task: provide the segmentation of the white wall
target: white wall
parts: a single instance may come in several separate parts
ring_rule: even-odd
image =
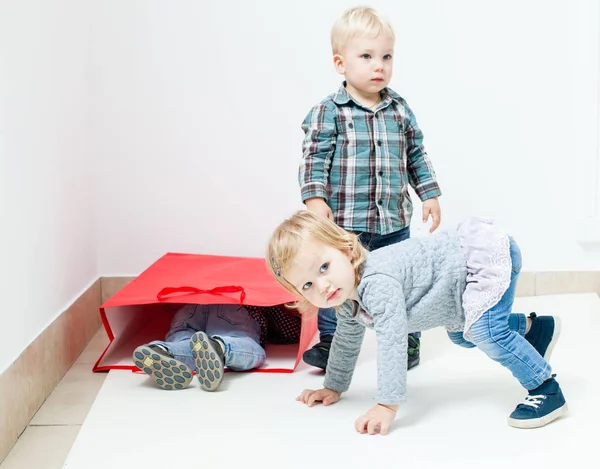
[[[0,154],[3,169],[2,252],[3,289],[0,317],[0,373],[4,370],[57,316],[99,276],[96,268],[93,193],[91,162],[87,149],[88,129],[88,62],[90,29],[89,2],[78,0],[29,1],[13,0],[0,4]]]
[[[310,106],[337,88],[341,78],[333,72],[328,40],[330,25],[341,11],[357,2],[334,0],[208,2],[204,1],[108,0],[97,2],[70,0],[9,0],[0,5],[0,144],[2,193],[3,301],[0,317],[0,372],[99,275],[137,274],[166,251],[196,252],[260,256],[272,227],[299,206],[296,176],[302,133],[299,126]],[[475,0],[431,1],[384,0],[371,3],[392,19],[397,32],[396,73],[392,85],[415,109],[444,192],[442,207],[446,224],[470,214],[493,215],[515,234],[524,248],[526,269],[600,268],[598,251],[585,252],[577,242],[579,220],[597,208],[586,177],[598,168],[598,118],[599,14],[597,2],[579,0],[479,2]]]
[[[166,251],[179,251],[260,256],[272,227],[299,205],[296,173],[302,136],[300,124],[311,105],[337,88],[341,79],[333,70],[328,40],[330,25],[341,11],[357,2],[337,0],[201,2],[119,1],[103,1],[93,40],[95,141],[100,175],[98,264],[103,274],[136,274]],[[498,218],[523,244],[526,269],[572,269],[600,267],[577,243],[577,225],[584,213],[581,177],[597,156],[598,60],[598,4],[590,1],[411,1],[385,0],[370,2],[393,20],[397,35],[395,75],[391,85],[407,99],[419,119],[445,195],[441,199],[445,223],[474,213]]]

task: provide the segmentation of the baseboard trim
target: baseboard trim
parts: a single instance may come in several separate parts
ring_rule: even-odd
[[[533,272],[525,271],[520,274],[516,292],[516,296],[534,296],[581,293],[595,293],[600,295],[600,271],[541,271]]]
[[[596,293],[600,295],[600,271],[522,271],[520,275],[516,291],[516,297],[560,294],[583,293]],[[102,302],[104,302],[133,280],[136,277],[128,276],[119,277],[115,276],[113,277],[102,277]]]
[[[40,407],[84,349],[101,325],[100,317],[98,311],[101,304],[101,282],[99,278],[84,292],[38,336],[0,376],[0,399],[2,410],[0,414],[0,463],[4,459]]]

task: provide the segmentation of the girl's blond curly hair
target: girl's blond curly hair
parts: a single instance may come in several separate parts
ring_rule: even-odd
[[[288,291],[298,297],[300,301],[291,307],[299,309],[303,313],[315,309],[292,284],[286,280],[285,275],[294,259],[301,254],[306,241],[310,239],[320,242],[337,249],[350,252],[350,258],[355,274],[355,286],[359,283],[361,275],[360,271],[362,265],[366,259],[366,250],[360,243],[357,236],[341,228],[328,218],[303,210],[295,213],[279,225],[272,234],[268,245],[266,257],[268,268],[279,283]]]

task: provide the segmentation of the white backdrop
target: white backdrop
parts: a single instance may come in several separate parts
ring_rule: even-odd
[[[311,106],[338,87],[341,79],[333,70],[328,34],[335,17],[356,2],[307,0],[282,2],[260,1],[214,2],[105,1],[98,8],[92,46],[94,63],[93,102],[95,160],[98,165],[98,261],[100,271],[107,274],[135,274],[168,250],[259,256],[274,225],[300,205],[296,175],[302,139],[301,122]],[[576,241],[577,225],[584,212],[582,176],[597,152],[598,10],[596,1],[526,1],[480,2],[473,0],[416,2],[391,0],[370,2],[392,20],[396,31],[395,77],[390,85],[409,101],[424,132],[426,146],[436,168],[444,195],[441,201],[445,223],[473,214],[495,217],[523,243],[525,268],[590,268]]]
[[[332,0],[274,1],[42,0],[6,0],[0,3],[0,143],[2,197],[3,295],[0,318],[0,371],[4,370],[48,324],[100,275],[135,275],[167,251],[260,256],[273,226],[301,205],[296,177],[302,137],[300,124],[311,106],[338,87],[342,78],[333,71],[328,33],[335,18],[355,1]],[[444,193],[441,200],[445,224],[472,214],[495,216],[522,244],[526,270],[599,268],[598,251],[584,251],[577,242],[579,220],[597,210],[599,19],[598,2],[583,0],[430,1],[383,0],[370,2],[393,21],[397,37],[393,88],[407,99],[416,114]],[[419,222],[412,229],[419,236]]]

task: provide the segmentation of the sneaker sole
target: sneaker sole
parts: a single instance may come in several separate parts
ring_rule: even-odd
[[[542,427],[548,424],[557,419],[563,415],[568,411],[568,407],[566,403],[565,404],[552,412],[546,416],[535,419],[518,419],[508,418],[508,423],[511,427],[525,429],[537,428]]]
[[[152,378],[159,387],[166,390],[180,390],[188,387],[193,378],[192,371],[184,364],[180,361],[173,358],[165,357],[160,355],[150,348],[144,345],[136,348],[133,354],[133,359],[135,366]]]
[[[557,341],[560,336],[562,328],[560,317],[554,315],[554,330],[552,339],[543,357],[548,363],[552,354],[552,353]]]
[[[207,391],[215,391],[221,384],[223,377],[223,364],[218,353],[212,345],[207,335],[203,332],[196,332],[191,339],[191,347],[196,369],[196,375],[202,388]]]

